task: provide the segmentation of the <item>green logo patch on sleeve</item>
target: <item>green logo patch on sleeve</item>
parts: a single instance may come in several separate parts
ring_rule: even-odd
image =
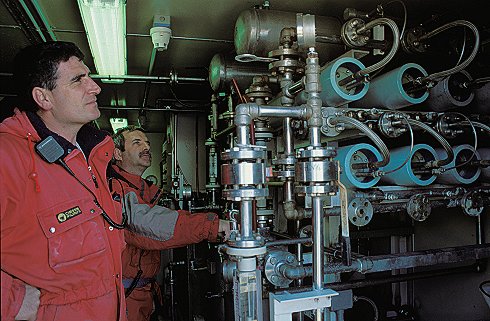
[[[62,223],[76,216],[81,214],[82,212],[80,208],[80,207],[77,206],[57,214],[56,216],[59,223]]]

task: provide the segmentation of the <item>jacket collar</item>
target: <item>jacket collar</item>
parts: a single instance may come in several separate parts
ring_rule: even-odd
[[[99,130],[95,128],[89,124],[85,124],[87,125],[82,126],[77,135],[77,141],[84,153],[84,154],[88,156],[93,148],[102,141],[105,137],[109,135],[107,132]],[[48,129],[45,124],[40,117],[36,113],[32,112],[25,112],[30,121],[32,125],[42,140],[51,135],[62,147],[65,152],[63,157],[66,157],[70,152],[76,148],[72,143],[68,141],[64,138],[56,133]]]

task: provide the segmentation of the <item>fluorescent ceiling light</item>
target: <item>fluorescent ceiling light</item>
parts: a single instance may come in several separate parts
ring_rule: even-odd
[[[99,75],[110,76],[121,76],[126,75],[127,70],[126,51],[126,0],[77,0],[90,47],[94,61],[96,69]],[[104,82],[111,82],[122,83],[123,79],[109,80],[103,79]]]
[[[114,133],[116,133],[117,130],[121,128],[129,126],[128,125],[128,120],[125,118],[110,118],[110,123]]]

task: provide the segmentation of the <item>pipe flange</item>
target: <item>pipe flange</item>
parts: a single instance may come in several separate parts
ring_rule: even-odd
[[[280,250],[270,250],[265,258],[265,265],[264,270],[266,278],[270,282],[275,286],[283,288],[288,286],[293,280],[285,278],[279,270],[279,267],[284,264],[294,266],[298,265],[298,261],[296,256],[286,251]]]
[[[222,194],[225,199],[235,201],[240,201],[243,199],[262,199],[268,196],[268,189],[266,186],[265,188],[249,187],[250,188],[232,189],[227,189],[223,190]]]
[[[407,212],[411,218],[415,220],[420,222],[425,221],[431,212],[431,207],[429,198],[425,195],[421,194],[416,194],[411,196],[407,205]]]
[[[297,40],[299,48],[307,49],[311,47],[315,47],[316,41],[316,35],[315,16],[308,14],[296,13],[296,20],[297,28],[296,26],[297,34]]]
[[[265,159],[266,157],[267,152],[263,148],[250,150],[246,150],[236,147],[231,150],[227,150],[221,153],[221,159],[225,161],[238,159],[236,160],[246,160],[261,159]]]
[[[398,124],[399,119],[398,114],[394,113],[386,112],[380,118],[378,122],[378,127],[381,133],[385,136],[389,138],[396,138],[400,136],[406,132],[405,126],[401,123],[395,126],[394,124]]]
[[[454,127],[454,124],[460,121],[461,120],[456,120],[454,114],[449,113],[445,113],[441,115],[436,124],[436,128],[439,133],[445,138],[447,139],[451,139],[455,138],[460,134],[463,132],[461,127],[458,126]]]
[[[310,195],[314,194],[319,195],[335,194],[337,191],[337,187],[334,185],[315,185],[311,186],[296,186],[295,188],[295,192],[301,195]]]
[[[277,170],[273,171],[273,177],[282,178],[294,178],[295,176],[295,170],[293,169],[291,170]]]
[[[371,220],[373,216],[374,212],[373,206],[369,200],[365,198],[355,198],[348,204],[348,216],[350,221],[353,225],[360,226],[364,226],[368,224]]]
[[[192,186],[190,185],[184,184],[182,190],[182,196],[184,201],[190,201],[192,197]]]
[[[401,42],[402,47],[405,52],[414,54],[419,53],[426,53],[428,46],[419,40],[420,37],[426,34],[425,30],[421,27],[416,27],[406,32]]]
[[[298,61],[301,57],[301,54],[296,49],[292,48],[278,48],[280,49],[273,50],[268,53],[268,57],[271,58],[275,58],[282,59],[289,58],[290,60],[294,60]]]
[[[338,180],[338,162],[334,161],[324,160],[316,161],[300,162],[296,163],[295,170],[296,176],[296,181],[308,184],[312,183],[316,183],[325,184],[329,182],[336,181]]]
[[[341,37],[346,45],[353,48],[357,47],[361,47],[365,46],[370,38],[371,30],[367,30],[362,34],[358,34],[357,30],[364,27],[365,23],[362,19],[358,18],[354,18],[344,23],[341,29]]]
[[[328,148],[320,148],[304,149],[300,149],[298,158],[334,158],[337,154],[335,148],[331,147],[326,147]]]
[[[474,217],[478,216],[483,212],[484,208],[482,194],[477,191],[473,191],[466,193],[463,197],[461,201],[461,206],[465,214]]]
[[[231,256],[242,257],[252,257],[261,255],[265,254],[267,250],[265,246],[259,247],[242,248],[238,247],[229,246],[225,246],[223,249],[227,254]]]
[[[293,156],[282,157],[281,153],[280,155],[279,153],[278,158],[273,159],[272,162],[273,165],[295,165],[296,161],[296,158]]]

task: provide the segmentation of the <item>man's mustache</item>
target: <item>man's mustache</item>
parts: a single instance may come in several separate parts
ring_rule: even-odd
[[[151,153],[148,151],[142,151],[144,152],[140,152],[139,155],[141,157],[147,155],[151,157],[152,157]]]

